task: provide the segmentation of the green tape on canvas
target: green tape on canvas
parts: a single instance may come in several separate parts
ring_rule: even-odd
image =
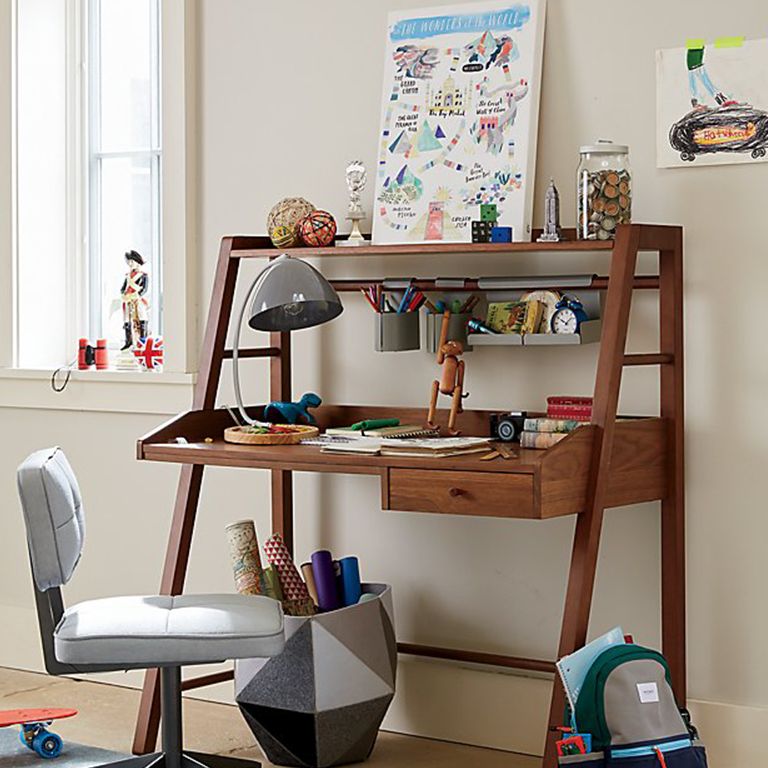
[[[689,50],[695,50],[700,49],[705,47],[706,43],[705,39],[694,38],[686,39],[686,48]]]
[[[745,38],[742,36],[734,36],[732,37],[720,37],[715,40],[715,48],[734,48],[743,46]]]

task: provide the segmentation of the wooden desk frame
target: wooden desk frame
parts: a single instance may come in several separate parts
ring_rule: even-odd
[[[612,253],[608,277],[594,277],[592,287],[606,290],[601,337],[594,391],[593,424],[576,441],[576,432],[560,443],[561,451],[587,451],[583,496],[551,514],[577,514],[558,652],[559,658],[586,643],[604,511],[608,507],[656,499],[661,500],[661,618],[663,651],[669,662],[679,705],[686,704],[685,568],[682,229],[678,227],[634,224],[619,227],[614,242],[575,241],[573,229],[565,233],[570,242],[459,245],[365,246],[352,249],[291,249],[296,256],[349,257],[439,254],[606,251]],[[138,458],[182,462],[160,590],[163,595],[183,592],[204,467],[208,464],[267,467],[271,473],[272,526],[292,547],[294,526],[292,470],[362,472],[381,475],[383,508],[389,508],[392,473],[398,470],[396,461],[371,465],[358,458],[339,468],[336,457],[316,452],[297,462],[294,454],[230,454],[215,445],[210,452],[167,444],[171,434],[210,434],[223,422],[221,412],[214,410],[223,361],[233,356],[225,345],[240,264],[243,258],[273,258],[278,254],[266,238],[235,236],[221,242],[192,411],[139,441]],[[648,421],[663,425],[651,447],[662,458],[658,481],[639,491],[641,478],[619,470],[619,446],[624,444],[624,422],[615,422],[624,366],[659,365],[660,418]],[[625,354],[632,295],[635,289],[659,290],[659,352],[644,354]],[[554,661],[400,643],[399,652],[476,663],[548,672],[554,671]],[[272,333],[269,347],[241,351],[242,358],[268,358],[270,371],[270,399],[291,400],[291,345],[288,333]],[[159,725],[159,679],[157,670],[147,671],[132,750],[139,755],[152,751]],[[555,679],[544,759],[545,768],[556,766],[553,728],[560,723],[565,702],[562,688]],[[556,448],[528,456],[508,472],[542,476],[558,456]],[[642,250],[659,252],[658,275],[636,276],[637,253]],[[184,690],[232,679],[231,670],[184,681]],[[332,280],[338,291],[354,291],[372,280]],[[487,423],[487,412],[467,411],[463,418],[476,426]],[[450,460],[432,460],[429,468],[451,471]],[[418,280],[419,288],[434,289],[434,280]],[[453,474],[473,478],[465,464]],[[532,517],[545,517],[548,509],[541,505]],[[458,514],[495,514],[479,508]],[[476,281],[469,281],[463,291],[477,289]],[[320,419],[330,423],[333,407]],[[365,412],[388,410],[366,405]],[[414,414],[416,409],[388,409]]]

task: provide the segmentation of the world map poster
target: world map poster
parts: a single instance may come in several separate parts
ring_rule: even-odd
[[[495,212],[497,226],[512,227],[514,241],[530,241],[532,202],[545,12],[545,0],[511,4],[510,0],[390,13],[388,25],[381,126],[373,221],[373,240],[376,244],[426,242],[472,242],[472,221],[480,221],[482,204],[487,217]]]

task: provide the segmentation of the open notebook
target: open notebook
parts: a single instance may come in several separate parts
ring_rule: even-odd
[[[484,452],[488,450],[489,444],[489,438],[473,437],[427,438],[417,439],[360,437],[355,439],[334,441],[323,444],[321,450],[325,452],[378,454],[394,456],[441,457],[462,455],[467,453]]]

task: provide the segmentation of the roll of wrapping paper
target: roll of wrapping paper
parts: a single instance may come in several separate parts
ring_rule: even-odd
[[[340,571],[339,580],[341,587],[341,599],[344,607],[356,604],[360,598],[362,593],[359,569],[359,562],[357,557],[351,556],[340,559],[338,563]]]
[[[326,550],[321,550],[312,554],[311,559],[312,569],[318,597],[318,606],[321,611],[330,611],[342,607],[338,592],[334,565],[331,553]]]
[[[309,594],[315,605],[318,605],[318,599],[317,590],[312,569],[312,565],[311,562],[306,562],[301,565],[301,571],[308,589]]]
[[[257,536],[253,520],[243,520],[226,525],[226,531],[235,583],[238,593],[245,595],[256,595],[262,593],[261,584],[261,577],[262,571]]]
[[[291,555],[280,534],[276,532],[265,542],[264,547],[268,562],[273,566],[277,573],[283,597],[283,609],[287,615],[312,615],[314,607],[306,586],[294,563]]]
[[[262,593],[267,596],[282,602],[283,596],[277,572],[272,565],[262,570]]]

